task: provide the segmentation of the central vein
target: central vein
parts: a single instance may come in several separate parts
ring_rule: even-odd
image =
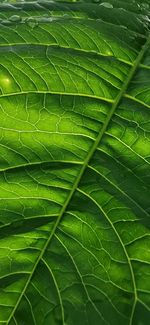
[[[81,179],[89,163],[101,140],[107,129],[112,117],[124,95],[132,79],[136,72],[137,68],[138,68],[145,53],[150,43],[150,36],[149,36],[145,44],[142,48],[134,64],[131,69],[127,79],[125,81],[112,106],[104,124],[99,133],[95,141],[90,149],[88,154],[83,164],[77,177],[71,190],[65,203],[62,208],[58,217],[54,225],[50,235],[43,248],[37,260],[25,286],[18,300],[16,305],[13,310],[7,322],[7,325],[8,325],[12,318],[25,292],[37,267],[53,237],[54,234],[67,208],[75,192],[79,185]],[[132,312],[131,318],[131,322],[132,324],[132,319],[136,302],[136,289],[133,271],[131,266],[130,265],[130,269],[132,277],[135,295],[135,301]]]

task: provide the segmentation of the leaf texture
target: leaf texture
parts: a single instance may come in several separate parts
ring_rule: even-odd
[[[150,1],[122,1],[118,0],[100,1],[54,1],[12,2],[0,4],[0,143],[1,150],[0,161],[0,325],[136,325],[149,325],[150,291],[149,216],[150,208],[150,37],[149,33],[150,11]]]

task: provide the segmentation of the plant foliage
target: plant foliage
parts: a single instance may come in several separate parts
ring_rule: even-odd
[[[150,292],[149,216],[150,208],[150,43],[149,29],[150,21],[150,0],[66,1],[46,1],[13,1],[0,3],[0,133],[1,158],[0,164],[0,325],[149,325]]]

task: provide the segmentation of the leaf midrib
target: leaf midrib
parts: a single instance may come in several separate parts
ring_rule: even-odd
[[[123,96],[127,89],[130,83],[130,82],[135,74],[138,67],[150,43],[150,35],[148,34],[147,40],[145,44],[141,49],[133,67],[131,69],[127,79],[125,81],[122,88],[118,94],[107,117],[105,122],[90,150],[82,166],[71,191],[70,192],[66,201],[60,212],[55,224],[54,225],[50,235],[43,248],[37,260],[22,292],[9,318],[6,323],[8,325],[14,315],[17,308],[20,303],[22,298],[25,293],[28,286],[37,267],[53,237],[58,226],[71,200],[75,192],[78,187],[82,177],[88,165],[102,138],[105,133],[113,115],[123,97]],[[134,275],[131,263],[129,265],[132,279],[135,296],[135,297],[131,314],[130,323],[130,325],[132,324],[132,321],[136,304],[137,299],[136,292],[136,288]],[[128,255],[126,251],[127,257]],[[115,232],[117,232],[116,229]],[[129,256],[128,259],[129,261]]]

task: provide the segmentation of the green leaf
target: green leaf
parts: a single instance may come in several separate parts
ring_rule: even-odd
[[[0,161],[0,325],[149,325],[150,312],[150,266],[149,242],[150,182],[150,38],[149,32],[150,12],[149,1],[130,1],[111,0],[107,1],[48,1],[18,2],[0,3],[0,133],[1,156]]]

